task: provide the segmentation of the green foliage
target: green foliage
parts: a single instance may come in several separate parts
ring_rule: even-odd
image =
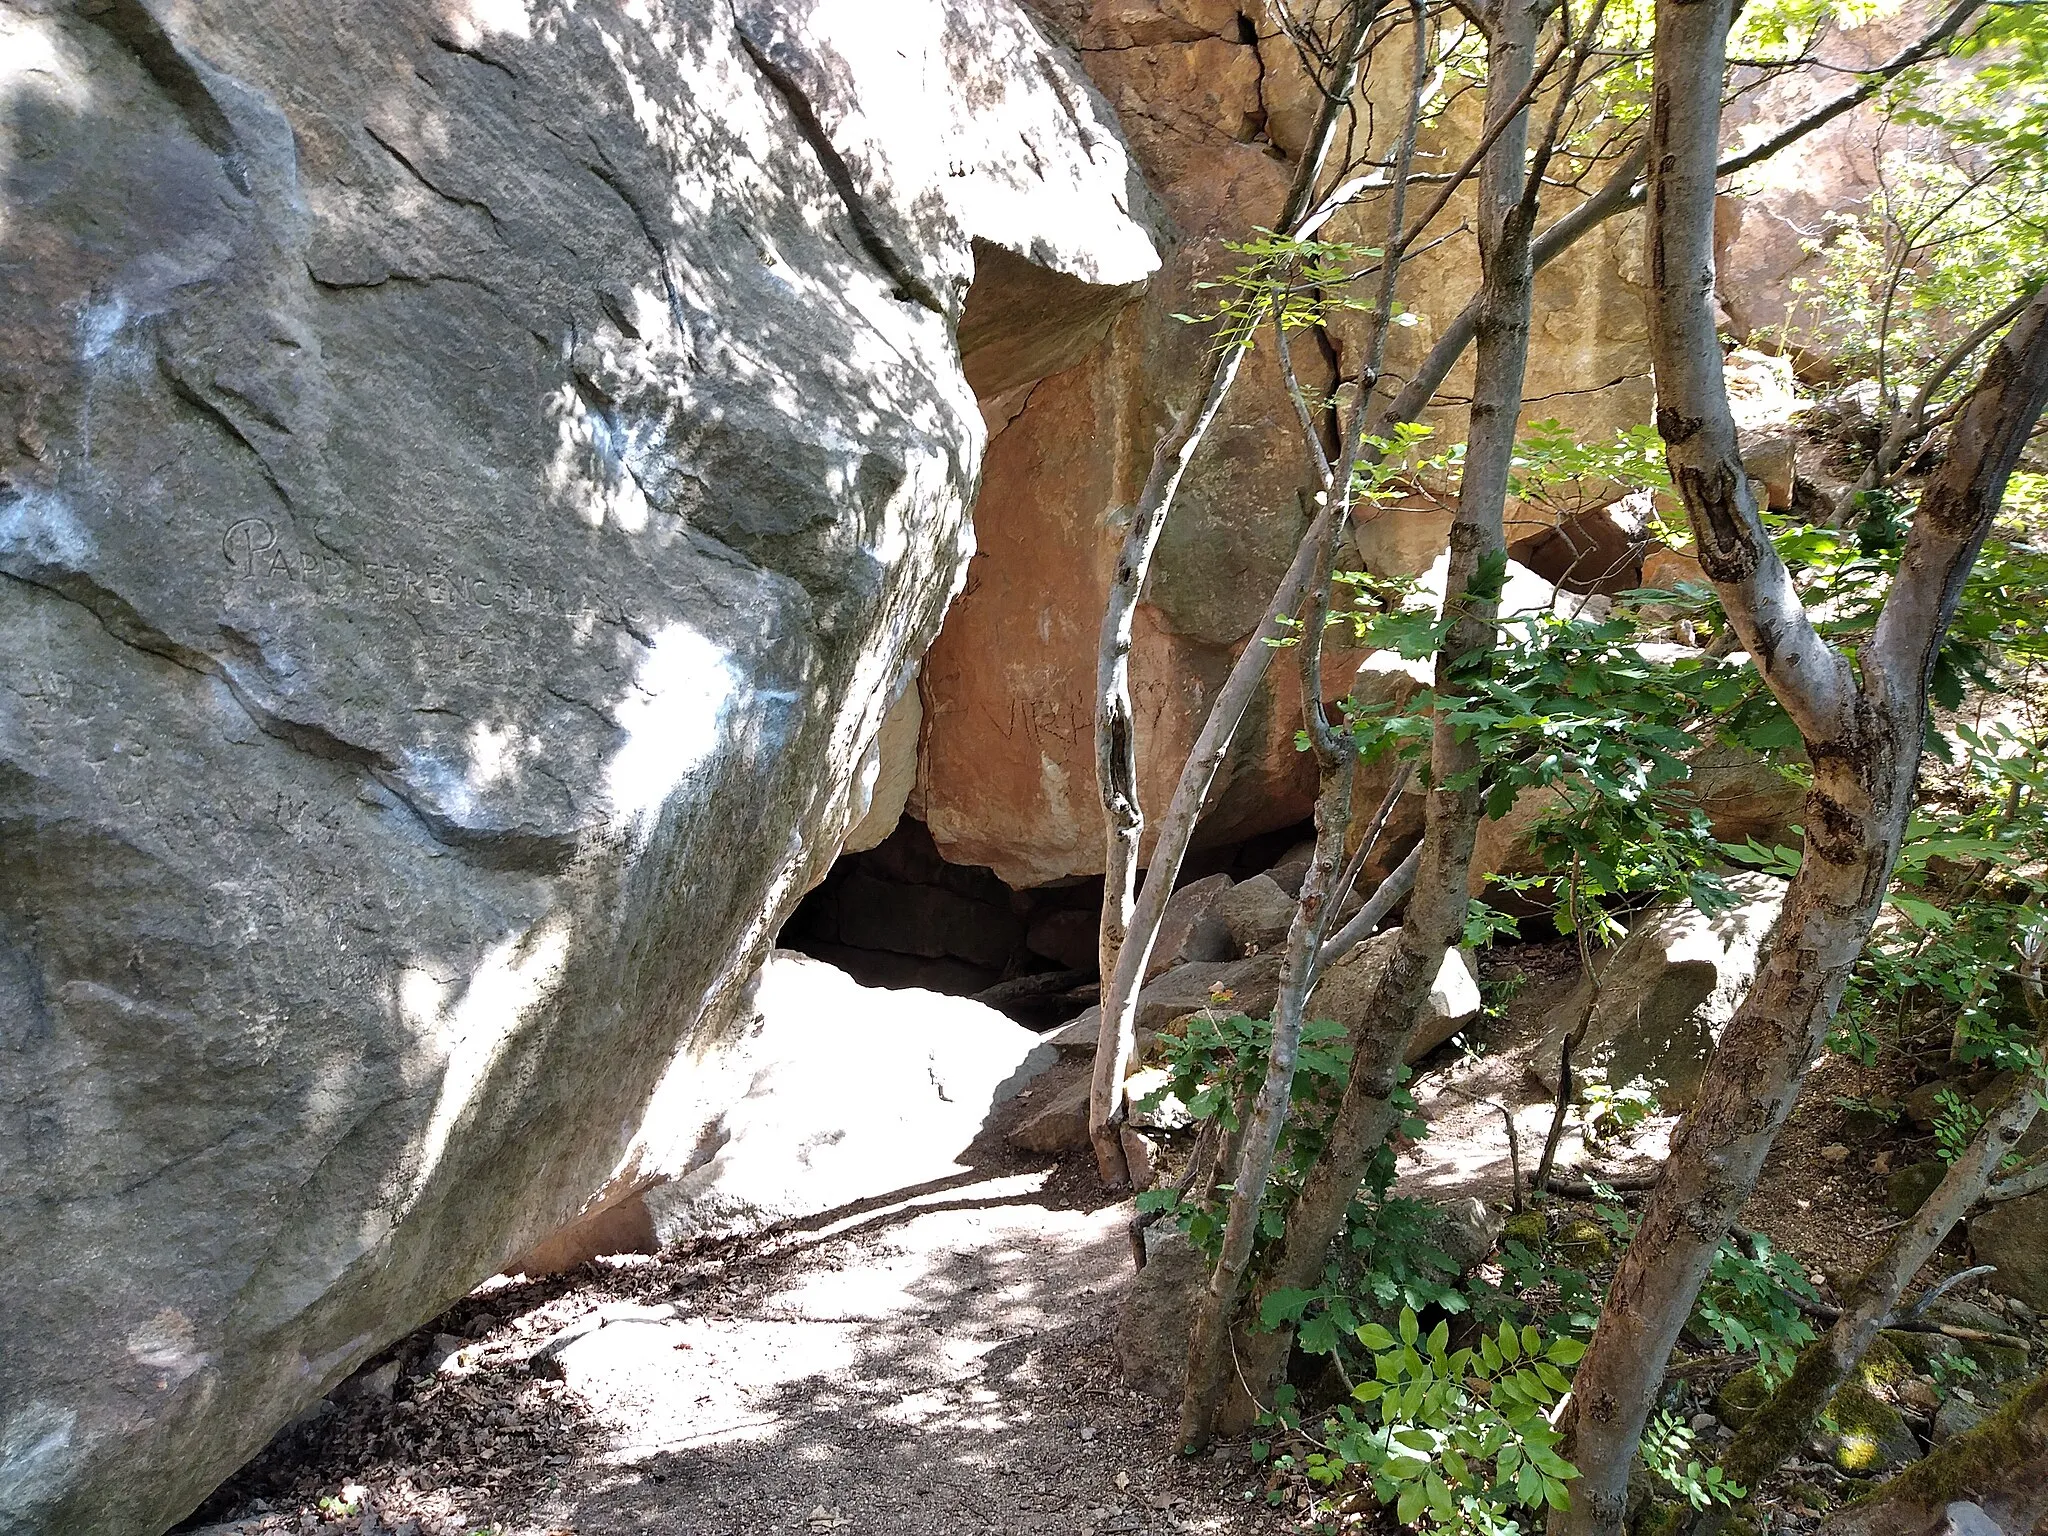
[[[1697,1299],[1692,1318],[1693,1327],[1716,1336],[1729,1352],[1757,1352],[1761,1377],[1772,1386],[1788,1376],[1800,1350],[1816,1336],[1794,1298],[1817,1299],[1796,1258],[1774,1248],[1761,1234],[1754,1237],[1755,1254],[1746,1253],[1731,1239],[1724,1239]]]
[[[1435,1242],[1436,1209],[1426,1202],[1389,1194],[1396,1170],[1394,1145],[1377,1148],[1346,1213],[1342,1235],[1315,1287],[1276,1290],[1263,1300],[1259,1322],[1265,1329],[1291,1325],[1304,1352],[1351,1358],[1351,1338],[1366,1319],[1403,1308],[1462,1313],[1469,1305],[1458,1287],[1457,1265]],[[1191,1016],[1181,1036],[1162,1036],[1169,1080],[1140,1106],[1152,1108],[1169,1096],[1182,1102],[1196,1122],[1214,1121],[1222,1133],[1237,1129],[1238,1115],[1263,1077],[1271,1036],[1270,1022],[1211,1010]],[[1264,1197],[1254,1253],[1255,1267],[1282,1234],[1285,1215],[1322,1148],[1331,1114],[1342,1090],[1352,1053],[1341,1026],[1326,1020],[1305,1023],[1290,1111]],[[1205,1199],[1166,1188],[1140,1194],[1138,1209],[1168,1214],[1213,1263],[1220,1248],[1230,1187],[1222,1184]],[[1407,1090],[1397,1087],[1392,1100],[1403,1116],[1398,1129],[1411,1138],[1427,1134]]]
[[[1932,1129],[1938,1156],[1943,1163],[1952,1165],[1964,1154],[1987,1118],[1985,1112],[1950,1089],[1943,1088],[1935,1095],[1936,1109]]]
[[[1959,1350],[1941,1350],[1930,1355],[1929,1365],[1937,1399],[1944,1402],[1958,1395],[1970,1401],[1976,1401],[1976,1394],[1969,1389],[1983,1369],[1978,1360]]]
[[[1510,470],[1510,494],[1520,500],[1563,515],[1597,499],[1603,503],[1619,492],[1641,489],[1668,490],[1671,485],[1664,442],[1652,426],[1643,425],[1618,431],[1608,440],[1587,442],[1553,419],[1531,424],[1516,444]]]
[[[1514,445],[1509,474],[1509,493],[1519,501],[1541,509],[1560,521],[1588,507],[1605,505],[1624,493],[1641,490],[1664,491],[1670,488],[1665,446],[1653,427],[1646,424],[1619,430],[1606,439],[1584,439],[1554,419],[1531,423]],[[1416,446],[1429,429],[1410,427],[1403,476],[1405,490],[1411,494],[1425,481],[1446,497],[1459,488],[1466,446],[1457,442],[1426,458],[1415,455]]]
[[[1480,763],[1446,787],[1482,789],[1486,815],[1503,816],[1526,791],[1542,791],[1548,801],[1529,832],[1545,873],[1500,880],[1509,889],[1550,891],[1560,931],[1573,932],[1584,922],[1602,943],[1621,931],[1614,910],[1658,894],[1681,892],[1712,911],[1729,900],[1713,869],[1722,852],[1689,786],[1686,757],[1721,710],[1747,702],[1741,666],[1694,654],[1671,660],[1643,648],[1635,616],[1627,609],[1601,621],[1544,613],[1511,617],[1496,625],[1496,645],[1456,671],[1456,688],[1426,688],[1403,702],[1345,704],[1345,723],[1362,758],[1393,756],[1422,761],[1439,718],[1476,746]],[[1411,660],[1435,653],[1451,627],[1403,585],[1349,572],[1343,578],[1361,597],[1340,614],[1361,646],[1394,650]],[[1476,913],[1467,940],[1488,941],[1508,922],[1494,913]]]
[[[1645,1466],[1658,1481],[1684,1499],[1694,1510],[1704,1510],[1712,1504],[1731,1505],[1747,1495],[1743,1486],[1728,1481],[1719,1467],[1706,1467],[1694,1454],[1696,1437],[1688,1425],[1669,1410],[1659,1410],[1645,1429],[1638,1451]]]
[[[1887,412],[1923,383],[1948,349],[2048,272],[2048,32],[2038,4],[1989,7],[1977,27],[1954,51],[1967,68],[1917,69],[1896,80],[1876,104],[1883,118],[1876,140],[1878,184],[1868,203],[1834,213],[1808,247],[1822,262],[1818,280],[1793,284],[1805,294],[1787,327],[1802,343],[1818,345],[1852,376],[1874,381],[1879,409]],[[1964,367],[1937,389],[1932,399],[1939,406],[1967,389],[1970,370]]]
[[[1477,949],[1490,947],[1501,937],[1516,939],[1521,937],[1518,918],[1476,898],[1470,903],[1460,942],[1463,947]]]
[[[1951,1022],[1957,1059],[2016,1069],[2035,1060],[2031,1027],[2007,978],[2035,963],[2048,940],[2048,770],[2038,737],[2023,736],[2008,720],[1928,732],[1928,781],[1907,827],[1888,904],[1852,976],[1830,1037],[1830,1049],[1869,1062],[1918,1015],[1936,1015]],[[1935,705],[1958,711],[1972,688],[1988,694],[2008,693],[2048,661],[2048,552],[2001,534],[1988,541],[1968,580],[1930,681]],[[1852,655],[1874,626],[1900,557],[1908,511],[1902,497],[1874,493],[1856,530],[1842,530],[1770,518],[1773,539],[1822,634]],[[1796,732],[1747,668],[1718,680],[1714,703],[1724,730],[1755,747],[1796,741]],[[1737,861],[1788,878],[1798,869],[1799,851],[1751,842],[1720,850]]]
[[[1584,1269],[1552,1253],[1541,1241],[1533,1245],[1511,1231],[1504,1234],[1497,1256],[1503,1283],[1498,1301],[1475,1289],[1474,1310],[1489,1319],[1509,1314],[1517,1305],[1535,1317],[1541,1325],[1558,1331],[1591,1329],[1600,1300],[1595,1286]]]
[[[1225,249],[1245,259],[1226,277],[1195,282],[1195,289],[1216,294],[1213,306],[1199,314],[1175,314],[1184,323],[1213,326],[1218,345],[1253,346],[1263,328],[1276,320],[1288,333],[1322,325],[1334,310],[1369,311],[1373,305],[1355,292],[1352,285],[1378,272],[1379,249],[1352,243],[1292,238],[1261,228],[1252,240],[1225,243]],[[1398,311],[1392,317],[1395,324],[1415,325],[1417,316]]]
[[[1944,709],[1960,707],[1966,685],[1996,686],[1996,667],[2048,660],[2048,619],[2039,596],[2048,583],[2048,552],[1999,535],[1988,540],[1972,570],[1937,660],[1931,686],[1933,700]],[[1906,512],[1902,501],[1888,493],[1867,493],[1865,518],[1853,531],[1807,524],[1774,515],[1764,520],[1820,634],[1852,654],[1873,629],[1901,557]]]
[[[1983,729],[1958,726],[1952,763],[1939,799],[1924,795],[1908,826],[1885,912],[1851,978],[1831,1046],[1869,1061],[1911,1014],[1933,1014],[1950,1024],[1957,1060],[2020,1069],[2036,1063],[2035,1026],[2010,979],[2035,967],[2048,941],[2048,768],[2039,746],[2000,721]]]
[[[1457,1287],[1457,1266],[1433,1241],[1432,1221],[1436,1211],[1424,1201],[1386,1195],[1392,1160],[1390,1155],[1348,1210],[1345,1233],[1318,1286],[1310,1289],[1278,1289],[1266,1296],[1258,1319],[1262,1328],[1296,1327],[1296,1343],[1305,1353],[1337,1356],[1346,1367],[1357,1363],[1349,1345],[1365,1318],[1428,1307],[1453,1315],[1467,1311],[1470,1305]]]
[[[1185,1104],[1194,1121],[1215,1121],[1221,1133],[1237,1130],[1239,1114],[1264,1076],[1272,1029],[1270,1021],[1208,1009],[1190,1016],[1183,1034],[1161,1036],[1169,1081],[1140,1105],[1152,1109],[1169,1096]],[[1321,1150],[1328,1120],[1347,1077],[1352,1052],[1342,1026],[1326,1019],[1304,1022],[1292,1092],[1292,1102],[1262,1206],[1260,1231],[1262,1244],[1279,1235],[1286,1210]],[[1138,1198],[1140,1210],[1168,1212],[1212,1261],[1220,1245],[1230,1187],[1221,1183],[1209,1200],[1181,1199],[1173,1189],[1150,1190]]]
[[[1610,1085],[1604,1068],[1588,1067],[1578,1073],[1581,1085],[1579,1114],[1586,1139],[1590,1144],[1609,1136],[1625,1136],[1658,1113],[1660,1106],[1653,1089],[1640,1079],[1618,1087]]]
[[[1404,1524],[1425,1530],[1500,1536],[1523,1529],[1516,1516],[1569,1507],[1568,1485],[1578,1471],[1556,1452],[1561,1436],[1549,1421],[1585,1348],[1576,1338],[1548,1336],[1532,1324],[1480,1333],[1477,1346],[1450,1350],[1450,1325],[1441,1321],[1425,1336],[1415,1312],[1403,1308],[1391,1329],[1372,1322],[1357,1329],[1356,1340],[1371,1357],[1371,1373],[1321,1425],[1320,1449],[1302,1459],[1310,1481],[1328,1489],[1347,1482],[1361,1483]],[[1299,1432],[1299,1420],[1289,1409],[1279,1419],[1283,1427]]]

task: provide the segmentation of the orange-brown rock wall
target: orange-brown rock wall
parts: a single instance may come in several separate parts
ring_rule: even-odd
[[[1146,293],[1114,319],[1101,346],[1077,365],[983,401],[992,432],[976,516],[977,555],[919,682],[925,719],[912,802],[948,860],[989,866],[1017,886],[1102,870],[1093,734],[1096,634],[1110,570],[1159,434],[1199,389],[1206,331],[1175,317],[1209,307],[1212,291],[1197,287],[1239,264],[1226,244],[1276,220],[1315,106],[1311,85],[1263,0],[1038,0],[1039,15],[1076,47],[1121,125],[1178,239]],[[1303,455],[1269,340],[1262,339],[1183,485],[1138,619],[1132,667],[1147,818],[1163,812],[1188,744],[1305,527]],[[1640,269],[1640,213],[1611,219],[1539,276],[1524,421],[1555,419],[1599,436],[1646,421],[1652,411]],[[1221,843],[1299,822],[1311,812],[1314,774],[1294,748],[1300,703],[1293,665],[1283,661],[1243,731],[1202,837]],[[1466,234],[1421,253],[1403,297],[1415,320],[1391,337],[1388,377],[1404,379],[1477,287],[1477,256]],[[1441,551],[1449,509],[1422,499],[1359,519],[1348,553],[1376,571],[1418,573]],[[1298,338],[1293,360],[1311,397],[1325,396],[1364,341],[1364,316],[1336,314],[1324,339]],[[1457,98],[1428,127],[1419,146],[1428,166],[1456,166],[1476,142],[1480,97]],[[1730,234],[1741,284],[1759,221],[1796,218],[1783,199],[1831,195],[1804,185],[1760,190]],[[1364,86],[1384,135],[1403,79],[1405,46],[1397,37]],[[1384,239],[1384,212],[1369,200],[1333,219],[1325,236],[1373,245]],[[1469,362],[1449,379],[1431,420],[1445,443],[1460,437]],[[1538,533],[1570,508],[1511,505],[1510,539]],[[1766,310],[1787,276],[1771,252],[1755,252],[1753,283]],[[1568,210],[1574,193],[1547,196],[1544,224]],[[1354,659],[1331,668],[1330,691],[1347,687]],[[1455,227],[1463,205],[1455,202],[1436,228]]]

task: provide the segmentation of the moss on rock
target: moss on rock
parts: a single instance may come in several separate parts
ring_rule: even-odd
[[[1573,1217],[1561,1224],[1555,1237],[1555,1246],[1560,1256],[1576,1264],[1587,1265],[1603,1261],[1611,1256],[1612,1245],[1608,1230],[1600,1223],[1588,1217]]]
[[[1742,1432],[1723,1464],[1737,1480],[1754,1481],[1760,1471],[1745,1464],[1744,1453],[1764,1456],[1769,1467],[1803,1438],[1809,1439],[1814,1454],[1852,1476],[1869,1476],[1908,1464],[1920,1456],[1920,1445],[1891,1398],[1900,1385],[1916,1377],[1913,1361],[1880,1335],[1816,1419],[1815,1404],[1827,1369],[1819,1345],[1811,1346],[1801,1360],[1790,1388],[1773,1403],[1772,1391],[1756,1367],[1728,1379],[1717,1396],[1715,1406],[1723,1422]],[[1782,1422],[1773,1433],[1757,1421],[1767,1410]]]
[[[1857,1379],[1840,1388],[1817,1424],[1813,1438],[1813,1448],[1846,1475],[1868,1477],[1907,1466],[1919,1458],[1922,1449],[1899,1410]]]
[[[1897,1170],[1890,1175],[1886,1182],[1887,1202],[1894,1212],[1903,1217],[1911,1217],[1925,1202],[1946,1175],[1947,1165],[1936,1159],[1928,1159]]]
[[[1547,1219],[1543,1212],[1536,1210],[1525,1210],[1510,1217],[1502,1228],[1501,1239],[1503,1243],[1510,1241],[1518,1242],[1533,1252],[1540,1252],[1545,1245],[1548,1235]]]
[[[2038,1377],[1986,1422],[1950,1441],[1870,1495],[1858,1507],[1908,1502],[1936,1508],[1954,1499],[1974,1497],[2002,1486],[2010,1486],[2013,1478],[2033,1475],[2048,1455],[2048,1373]]]
[[[1956,1340],[1940,1334],[1899,1331],[1886,1331],[1881,1337],[1911,1363],[1916,1372],[1936,1375],[1937,1361],[1946,1362],[1954,1369],[1954,1362],[1968,1359],[1976,1368],[1975,1379],[1988,1383],[2005,1383],[2024,1379],[2029,1372],[2030,1360],[2026,1350],[1976,1341]]]
[[[1902,1351],[1889,1334],[1880,1333],[1863,1356],[1851,1378],[1856,1383],[1872,1391],[1888,1392],[1918,1373],[1915,1363]]]
[[[1770,1399],[1770,1389],[1759,1370],[1751,1367],[1729,1378],[1717,1393],[1714,1404],[1717,1417],[1732,1429],[1741,1430],[1751,1421]]]

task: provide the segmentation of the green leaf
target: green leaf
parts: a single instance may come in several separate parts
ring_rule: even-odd
[[[1333,1315],[1326,1310],[1313,1318],[1300,1328],[1297,1339],[1300,1348],[1309,1355],[1332,1355],[1336,1353],[1342,1334]]]
[[[1420,1483],[1412,1483],[1402,1489],[1398,1498],[1396,1508],[1397,1519],[1404,1525],[1413,1525],[1420,1517],[1426,1504],[1426,1490]]]
[[[1454,1517],[1455,1508],[1450,1490],[1441,1477],[1431,1472],[1425,1482],[1429,1507],[1438,1518],[1447,1521]]]
[[[1382,1326],[1376,1323],[1367,1323],[1359,1328],[1356,1333],[1357,1340],[1365,1349],[1376,1354],[1393,1348],[1396,1342],[1393,1336]]]
[[[1521,1360],[1523,1350],[1521,1340],[1512,1324],[1503,1321],[1498,1331],[1498,1343],[1500,1352],[1506,1361],[1515,1362]]]
[[[1267,1295],[1261,1305],[1259,1317],[1262,1327],[1269,1332],[1283,1325],[1298,1322],[1310,1304],[1318,1298],[1319,1292],[1298,1288],[1279,1288]]]

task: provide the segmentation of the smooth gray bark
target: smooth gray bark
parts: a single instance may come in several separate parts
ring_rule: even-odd
[[[1135,1038],[1135,988],[1128,998],[1118,995],[1116,979],[1135,909],[1139,850],[1145,824],[1138,785],[1136,728],[1129,681],[1129,661],[1136,610],[1164,524],[1182,480],[1234,382],[1252,338],[1227,334],[1217,338],[1200,403],[1161,439],[1122,546],[1106,600],[1098,657],[1096,713],[1096,766],[1105,819],[1105,885],[1098,950],[1103,989],[1100,1030],[1091,1086],[1090,1135],[1102,1180],[1111,1188],[1129,1187],[1130,1175],[1121,1135],[1126,1109],[1123,1090]],[[1357,81],[1371,25],[1379,10],[1378,0],[1357,0],[1339,50],[1339,63],[1276,227],[1292,231],[1314,207],[1316,189]]]
[[[1657,10],[1650,157],[1649,274],[1659,425],[1707,576],[1768,686],[1801,730],[1813,768],[1804,856],[1751,989],[1725,1032],[1609,1292],[1598,1330],[1576,1378],[1573,1457],[1582,1474],[1560,1527],[1569,1536],[1614,1536],[1622,1527],[1629,1467],[1668,1358],[1722,1237],[1750,1191],[1818,1050],[1886,891],[1912,798],[1933,665],[1945,630],[2021,447],[2048,398],[2048,299],[2031,306],[1997,347],[1957,424],[1954,450],[1923,496],[1892,590],[1856,669],[1818,636],[1760,524],[1740,462],[1712,316],[1712,228],[1728,0],[1661,0]]]
[[[1262,1204],[1288,1114],[1308,995],[1314,986],[1337,870],[1343,862],[1354,781],[1347,740],[1333,732],[1324,717],[1321,700],[1320,638],[1328,620],[1333,538],[1327,534],[1318,548],[1317,569],[1300,651],[1304,722],[1319,768],[1316,845],[1288,933],[1274,1008],[1266,1069],[1250,1113],[1235,1166],[1221,1249],[1193,1323],[1180,1427],[1183,1445],[1207,1439],[1225,1383],[1238,1296],[1259,1228]]]
[[[1527,360],[1533,275],[1532,230],[1536,208],[1528,171],[1528,93],[1541,14],[1534,0],[1510,0],[1494,12],[1489,37],[1489,101],[1510,120],[1488,123],[1492,144],[1481,171],[1477,212],[1483,277],[1475,335],[1475,382],[1463,478],[1449,541],[1445,611],[1454,620],[1437,654],[1435,685],[1441,695],[1456,696],[1466,667],[1492,652],[1498,592],[1476,588],[1482,572],[1504,557],[1504,509]],[[1431,742],[1431,776],[1413,890],[1399,936],[1363,1016],[1368,1022],[1353,1042],[1353,1061],[1321,1155],[1289,1213],[1285,1233],[1246,1310],[1255,1321],[1266,1297],[1281,1289],[1307,1288],[1317,1281],[1370,1159],[1399,1119],[1393,1100],[1407,1048],[1446,950],[1460,940],[1469,909],[1469,870],[1482,810],[1481,789],[1444,787],[1477,766],[1477,747],[1440,720]],[[1283,1374],[1292,1330],[1246,1331],[1240,1349],[1253,1394],[1265,1397]],[[1196,1443],[1183,1423],[1183,1446]]]

